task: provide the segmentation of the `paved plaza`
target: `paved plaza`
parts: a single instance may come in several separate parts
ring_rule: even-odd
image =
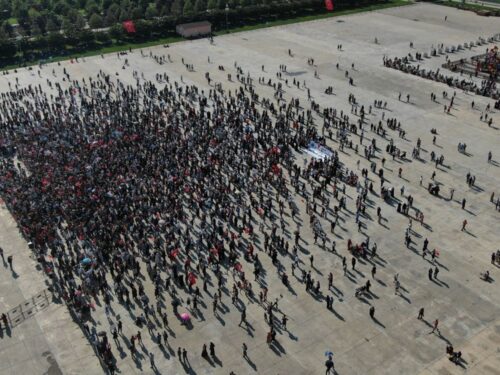
[[[277,341],[272,346],[265,342],[269,327],[264,318],[266,310],[258,301],[261,288],[253,279],[251,263],[240,259],[257,298],[251,299],[240,292],[240,303],[246,306],[247,328],[240,324],[241,312],[231,301],[233,274],[224,270],[225,286],[217,317],[212,311],[212,297],[217,290],[215,280],[202,295],[199,314],[192,314],[192,327],[183,326],[174,316],[168,294],[165,302],[169,318],[169,347],[160,348],[146,327],[140,329],[143,343],[135,360],[131,357],[128,339],[139,331],[133,320],[141,311],[137,303],[129,311],[115,300],[108,318],[101,298],[92,314],[95,325],[88,323],[93,332],[107,332],[120,374],[139,374],[323,374],[325,370],[326,352],[332,351],[336,372],[341,375],[390,374],[500,374],[500,267],[491,263],[491,254],[499,248],[500,213],[490,199],[500,197],[500,110],[493,108],[494,100],[452,89],[445,85],[382,66],[383,59],[427,52],[438,45],[453,46],[493,36],[500,31],[500,19],[484,17],[452,8],[420,3],[407,6],[216,37],[212,43],[205,39],[133,51],[123,55],[111,54],[10,72],[0,76],[0,93],[33,85],[55,94],[55,86],[48,87],[48,80],[69,88],[70,81],[88,79],[101,72],[127,85],[135,85],[137,79],[157,82],[156,75],[163,74],[182,85],[194,85],[208,93],[217,84],[234,95],[241,85],[235,65],[242,69],[242,76],[253,78],[253,88],[258,95],[275,103],[273,87],[258,82],[259,77],[283,84],[283,100],[298,98],[305,111],[311,109],[309,97],[322,108],[333,107],[347,115],[354,125],[359,120],[347,98],[351,93],[365,110],[364,141],[361,145],[359,134],[349,136],[355,146],[341,149],[336,138],[327,138],[326,145],[337,152],[343,165],[361,177],[361,169],[368,168],[374,194],[369,192],[360,232],[356,223],[357,188],[346,184],[346,209],[341,211],[335,233],[330,233],[330,214],[320,220],[327,237],[325,248],[315,240],[303,196],[292,195],[300,210],[302,248],[299,252],[300,266],[321,284],[321,297],[306,290],[299,270],[292,276],[292,257],[283,256],[279,258],[289,277],[290,287],[285,286],[263,246],[264,236],[256,229],[255,246],[264,270],[268,301],[278,301],[275,317],[288,316],[286,328],[276,325]],[[0,374],[97,374],[104,373],[91,345],[58,297],[50,292],[52,304],[0,336]],[[51,286],[2,200],[0,211],[0,244],[6,256],[14,255],[14,271],[10,271],[6,262],[0,265],[0,313],[8,311]],[[381,198],[380,179],[370,171],[371,161],[384,170],[385,187],[394,187],[396,198],[403,202],[411,194],[414,207],[424,214],[424,226],[413,217],[410,247],[405,246],[405,233],[411,220]],[[352,269],[348,240],[355,244],[369,239],[371,248],[376,242],[377,257],[357,260],[356,269]],[[478,55],[500,44],[499,40],[449,55],[453,61]],[[288,214],[286,231],[277,230],[293,248],[296,225]],[[124,325],[119,348],[111,337],[111,327],[119,315]],[[422,66],[437,70],[445,61],[445,54],[420,61]],[[440,253],[434,264],[430,256],[421,257],[424,239]],[[366,160],[363,150],[374,138],[379,149],[374,160]],[[396,118],[405,132],[403,139],[385,125],[388,118]],[[406,155],[406,160],[394,159],[385,150],[390,141]],[[216,359],[201,358],[203,344],[215,343]],[[447,359],[446,346],[451,344],[463,359],[458,365]],[[180,311],[191,311],[187,292],[179,290]],[[370,279],[372,293],[360,299],[353,294]],[[142,263],[146,293],[154,301],[154,288]],[[370,130],[370,124],[377,126],[381,120],[387,133],[385,138]],[[176,352],[179,347],[188,350],[189,365],[181,362]],[[429,182],[440,185],[440,196],[431,195],[427,189]],[[295,160],[301,167],[312,158],[303,151]],[[421,143],[420,160],[410,157],[419,139]],[[445,158],[439,167],[431,160],[431,153]],[[169,55],[171,61],[160,64],[152,57]],[[429,281],[428,270],[440,269],[437,278]],[[333,296],[333,309],[326,309],[325,296]],[[449,114],[442,110],[457,92]],[[323,119],[314,115],[315,123],[321,134]],[[479,275],[488,270],[492,280],[486,283]],[[400,293],[395,294],[394,275],[401,283]],[[439,319],[439,333],[431,333],[434,320]],[[242,358],[242,343],[248,345],[248,358]],[[387,103],[384,109],[374,107],[375,99]],[[466,153],[458,152],[458,143],[467,143]],[[467,173],[475,177],[474,186],[467,185]],[[426,308],[423,321],[416,318],[421,307]],[[153,353],[156,369],[150,369],[149,353]],[[486,113],[492,120],[492,127],[480,118]],[[342,257],[347,257],[348,273],[344,275]],[[333,287],[328,290],[328,273],[333,273]],[[383,219],[378,224],[376,208],[380,207]],[[280,65],[287,65],[279,81]],[[375,308],[374,319],[369,316],[370,306]],[[467,230],[461,231],[463,221],[467,219]],[[208,84],[205,73],[209,72],[212,82]],[[337,253],[329,251],[335,241]],[[63,80],[65,70],[72,78]],[[185,64],[193,64],[193,70],[187,70]],[[268,220],[264,230],[271,231]],[[332,94],[324,93],[332,85]]]

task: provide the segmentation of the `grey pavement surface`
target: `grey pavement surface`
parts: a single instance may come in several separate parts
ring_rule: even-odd
[[[413,41],[415,50],[426,51],[439,43],[455,45],[499,32],[499,18],[484,18],[469,12],[427,4],[418,4],[404,7],[217,37],[213,46],[205,39],[143,50],[147,54],[170,55],[174,62],[162,65],[136,51],[120,58],[114,54],[44,66],[40,73],[23,69],[0,78],[0,91],[5,91],[19,79],[19,87],[38,83],[46,89],[46,79],[61,82],[63,67],[76,79],[93,76],[101,70],[126,83],[134,84],[133,70],[153,81],[156,73],[167,73],[172,79],[210,89],[204,77],[206,71],[226,90],[236,90],[240,84],[226,80],[228,72],[236,78],[235,62],[256,81],[258,76],[275,81],[279,64],[287,64],[289,84],[294,78],[306,82],[316,103],[323,107],[332,106],[356,119],[346,99],[351,92],[366,109],[375,100],[387,101],[387,110],[373,108],[367,120],[377,125],[381,118],[398,118],[406,132],[406,139],[398,138],[397,132],[389,131],[389,137],[410,156],[418,138],[422,141],[424,162],[394,160],[386,156],[385,175],[398,196],[402,185],[414,198],[416,207],[424,213],[426,226],[413,222],[413,250],[404,246],[404,233],[409,221],[376,196],[370,196],[368,214],[375,219],[377,206],[382,207],[383,226],[368,220],[363,233],[358,233],[354,220],[356,188],[347,187],[347,207],[351,213],[344,214],[335,235],[329,235],[328,246],[335,240],[340,255],[350,257],[346,249],[347,239],[357,243],[369,236],[372,244],[377,243],[380,256],[373,261],[360,261],[356,270],[343,277],[341,257],[314,245],[312,232],[307,224],[301,228],[307,251],[314,255],[313,279],[320,281],[325,294],[328,273],[333,272],[335,290],[329,292],[335,299],[333,312],[307,293],[298,278],[290,277],[293,294],[282,285],[267,255],[259,255],[267,271],[270,300],[281,296],[279,307],[289,318],[287,330],[278,335],[279,346],[272,349],[266,343],[267,328],[261,306],[243,297],[252,331],[238,327],[240,316],[225,294],[219,319],[213,316],[210,299],[206,299],[202,317],[193,320],[193,328],[188,330],[171,317],[171,348],[162,352],[143,328],[144,352],[153,352],[159,373],[164,374],[293,374],[324,374],[325,351],[333,350],[337,374],[499,374],[500,362],[500,269],[490,264],[490,255],[499,245],[500,214],[489,201],[491,193],[500,194],[500,117],[497,111],[490,112],[494,127],[490,128],[479,119],[490,99],[458,92],[451,115],[443,114],[441,92],[454,93],[447,86],[382,67],[382,56],[403,56],[410,52],[409,42]],[[102,372],[89,344],[61,304],[55,303],[0,338],[0,374],[98,374]],[[16,278],[4,267],[0,273],[2,287],[1,312],[9,309],[47,286],[6,208],[0,210],[0,244],[7,254],[14,254]],[[122,353],[112,344],[121,374],[150,374],[149,360],[132,361],[125,342],[121,341]],[[440,280],[431,283],[426,276],[431,262],[420,254],[424,238],[430,239],[429,249],[439,249]],[[351,169],[370,168],[360,149],[359,155],[349,148],[340,153],[341,161]],[[377,268],[376,280],[372,281],[373,296],[364,300],[354,298],[354,290],[365,283],[374,264]],[[114,304],[114,313],[122,317],[126,338],[136,333],[137,329],[124,307]],[[464,367],[453,365],[444,354],[447,341],[463,352]],[[202,345],[214,341],[219,362],[209,363],[200,356]],[[425,188],[434,170],[444,198],[431,197]],[[97,330],[110,331],[110,324],[102,308],[98,305],[94,315]],[[302,103],[308,103],[306,91],[291,86],[285,88],[285,99],[300,98]],[[188,348],[191,367],[183,367],[176,356],[177,347]],[[429,157],[431,151],[445,156],[445,167],[435,168]],[[258,94],[273,99],[273,89],[255,83]],[[397,272],[403,288],[402,296],[394,295],[393,278]],[[475,175],[477,188],[471,188],[464,182],[467,171]],[[488,268],[495,282],[487,284],[478,277]],[[365,139],[375,138],[383,150],[388,142],[368,131]],[[241,344],[248,343],[250,362],[241,358]],[[430,333],[430,323],[439,318],[440,335]],[[467,142],[468,156],[457,152],[458,142]],[[398,101],[398,92],[411,95],[410,103]],[[485,46],[463,52],[463,56],[482,53]],[[445,62],[442,55],[423,63],[432,65]],[[425,307],[425,322],[416,319],[419,307]],[[303,269],[310,270],[308,255],[302,254]],[[304,223],[308,223],[303,202],[298,201]],[[438,129],[437,143],[432,145],[431,128]],[[460,232],[463,219],[469,221],[469,232]],[[369,305],[376,307],[375,321],[368,316]],[[180,61],[194,64],[194,72],[188,72]],[[348,70],[356,86],[350,86],[344,74]],[[490,149],[497,163],[486,163]],[[439,103],[430,102],[430,92],[437,94]],[[460,201],[466,197],[468,210],[461,210]],[[334,95],[323,94],[327,86],[333,86]],[[315,68],[307,65],[307,58],[315,58]],[[455,189],[454,200],[447,199],[450,188]],[[337,141],[327,141],[330,147],[338,149]],[[291,261],[283,261],[290,275]],[[397,177],[400,166],[403,170],[403,178]],[[218,64],[226,67],[224,72],[217,70]],[[478,109],[469,108],[473,99]],[[125,57],[130,65],[122,69]],[[326,232],[330,225],[322,218]],[[378,194],[378,179],[373,182]],[[334,47],[342,43],[342,52]]]

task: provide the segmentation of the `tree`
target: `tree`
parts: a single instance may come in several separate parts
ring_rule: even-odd
[[[42,31],[38,23],[37,21],[36,23],[36,19],[33,19],[31,24],[30,31],[32,36],[38,36],[42,34]]]
[[[174,0],[171,7],[171,13],[175,16],[179,16],[183,14],[183,0]]]
[[[136,36],[137,38],[146,39],[150,38],[151,34],[152,27],[151,25],[151,21],[139,20],[138,19],[135,23],[136,29]]]
[[[111,38],[118,40],[118,41],[123,39],[125,35],[123,30],[123,26],[121,25],[116,25],[116,24],[110,27],[109,34]]]
[[[169,15],[169,13],[170,13],[167,5],[163,5],[161,8],[160,12],[160,16],[164,17],[165,16]]]
[[[184,2],[183,13],[185,15],[190,15],[194,14],[194,7],[192,1],[193,0],[187,0]]]
[[[95,29],[102,28],[103,26],[103,20],[101,16],[97,14],[92,14],[92,15],[89,19],[89,25],[91,29]]]
[[[207,8],[210,10],[214,10],[218,8],[218,1],[216,0],[208,0]]]
[[[202,13],[206,11],[207,9],[207,4],[206,0],[196,0],[195,5],[195,12],[198,13]]]
[[[71,8],[69,6],[65,1],[61,0],[57,2],[56,2],[53,7],[53,10],[57,15],[66,16],[69,12]]]
[[[12,36],[13,30],[12,26],[8,21],[4,21],[1,28],[2,32],[6,39]],[[0,38],[1,40],[1,36]]]
[[[106,21],[107,25],[112,25],[118,21],[118,19],[120,12],[120,8],[118,4],[112,3],[109,7],[106,13]]]
[[[94,33],[90,30],[89,29],[85,29],[80,32],[79,32],[78,36],[79,44],[81,44],[85,46],[91,45],[95,41],[95,37]]]
[[[100,12],[99,6],[97,4],[94,0],[89,0],[86,5],[85,8],[86,14],[90,15],[95,14],[99,14]]]
[[[108,32],[96,32],[95,35],[96,40],[101,43],[105,45],[110,44],[111,42],[111,38]]]
[[[146,19],[150,19],[154,18],[158,16],[158,12],[154,4],[150,4],[147,8],[145,12],[145,17]]]
[[[15,56],[17,51],[16,46],[12,41],[5,39],[0,39],[0,56],[3,58],[9,59],[14,57]]]
[[[148,7],[150,3],[150,1],[148,0],[139,0],[139,7],[145,12]]]
[[[80,31],[75,28],[75,24],[68,18],[65,18],[63,21],[62,27],[64,34],[68,39],[68,43],[70,44],[74,44],[76,42],[78,31]]]
[[[131,18],[135,20],[140,19],[142,19],[144,15],[144,13],[141,7],[136,7],[132,9],[131,14]]]
[[[77,20],[79,15],[81,15],[74,9],[70,9],[67,14],[67,18],[70,22],[75,23],[76,23]]]
[[[122,22],[128,20],[130,20],[130,14],[128,10],[129,9],[122,9],[119,16],[119,21]]]
[[[49,49],[54,50],[59,50],[64,49],[65,42],[65,38],[64,37],[61,33],[57,32],[52,32],[48,34],[47,38],[47,42]]]

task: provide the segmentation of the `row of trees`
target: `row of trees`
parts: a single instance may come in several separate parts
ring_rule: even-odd
[[[11,24],[18,24],[15,31],[24,36],[36,36],[58,31],[64,32],[73,27],[80,29],[88,27],[95,29],[112,26],[117,23],[130,19],[137,20],[144,19],[151,20],[159,17],[188,15],[210,11],[224,9],[227,5],[231,8],[270,4],[274,2],[288,3],[283,0],[147,0],[13,0],[0,0],[0,22],[2,33],[9,36],[14,36],[14,30]]]
[[[319,13],[324,11],[324,0],[290,0],[286,1],[254,4],[249,3],[253,0],[244,0],[249,4],[242,7],[230,7],[226,11],[224,0],[175,0],[169,4],[169,11],[176,13],[166,16],[135,20],[136,33],[127,35],[118,19],[105,29],[97,29],[102,25],[97,23],[88,28],[79,15],[69,12],[71,18],[63,22],[60,29],[49,31],[35,35],[27,35],[22,38],[12,38],[11,26],[5,21],[0,29],[0,66],[15,63],[35,61],[57,55],[73,53],[96,49],[114,44],[141,42],[175,35],[175,28],[177,24],[202,20],[207,20],[211,22],[215,30],[226,28],[226,17],[232,27]],[[383,2],[386,0],[335,0],[336,9]],[[216,6],[208,11],[205,7]],[[86,0],[79,0],[80,4]]]

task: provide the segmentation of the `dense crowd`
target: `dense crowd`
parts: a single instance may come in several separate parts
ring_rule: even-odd
[[[48,89],[33,85],[23,88],[9,86],[10,92],[0,94],[0,193],[40,263],[52,279],[55,290],[63,297],[91,334],[93,303],[103,298],[107,315],[113,314],[112,301],[130,310],[133,301],[141,308],[134,313],[136,326],[146,327],[158,345],[168,345],[169,313],[189,325],[189,320],[178,310],[181,305],[196,315],[202,299],[211,298],[215,315],[223,293],[231,293],[235,305],[241,312],[241,324],[246,323],[245,304],[237,304],[240,292],[253,300],[258,293],[269,327],[268,344],[276,340],[276,325],[286,326],[286,314],[278,320],[278,301],[268,301],[264,281],[269,270],[265,270],[259,257],[268,254],[283,284],[288,285],[289,271],[284,260],[291,264],[291,272],[301,271],[301,281],[312,295],[321,295],[320,282],[302,267],[301,220],[297,199],[304,199],[314,243],[335,253],[335,243],[323,228],[328,224],[332,233],[346,208],[346,185],[357,188],[355,222],[360,232],[370,217],[367,213],[367,196],[377,189],[368,177],[369,170],[351,171],[340,160],[341,153],[326,147],[326,138],[335,139],[340,150],[364,148],[364,156],[369,162],[376,154],[406,160],[406,153],[396,147],[387,132],[395,130],[404,139],[405,131],[395,117],[370,125],[370,130],[387,143],[385,155],[375,136],[368,140],[366,115],[373,109],[359,104],[353,94],[349,95],[352,117],[333,108],[322,108],[311,99],[307,110],[297,98],[283,100],[283,87],[289,81],[259,78],[258,83],[274,89],[274,100],[259,97],[254,90],[252,78],[236,65],[239,89],[225,92],[216,83],[207,90],[174,82],[165,74],[156,74],[156,81],[147,81],[135,72],[136,86],[129,85],[101,71],[97,76],[76,81],[64,69],[64,79],[71,84],[65,89],[56,81],[47,80]],[[376,257],[378,247],[367,239],[356,245],[350,238],[347,246],[354,270],[357,257]],[[370,171],[380,179],[380,194],[385,201],[395,202],[395,189],[385,180],[383,156],[381,169],[372,161]],[[117,365],[105,334],[94,338],[94,345],[112,373]],[[411,194],[396,205],[397,212],[418,219],[423,225],[423,214],[415,206]],[[323,157],[299,160],[299,154],[312,146]],[[384,60],[387,66],[413,70],[402,60]],[[127,340],[132,357],[136,356],[135,341],[141,341],[140,333]],[[114,319],[113,339],[118,340],[122,321]],[[179,357],[188,365],[186,349],[178,348]],[[411,222],[404,236],[408,247],[411,241]],[[413,158],[419,158],[420,138],[413,152]],[[374,101],[374,107],[387,108],[381,101]],[[333,299],[327,294],[327,307],[332,308]],[[378,206],[377,215],[379,223],[384,219]],[[264,238],[263,246],[258,245],[257,237]],[[481,89],[464,83],[467,89]],[[428,253],[426,241],[422,256]],[[314,123],[321,118],[322,127]],[[343,257],[344,274],[347,260]]]

